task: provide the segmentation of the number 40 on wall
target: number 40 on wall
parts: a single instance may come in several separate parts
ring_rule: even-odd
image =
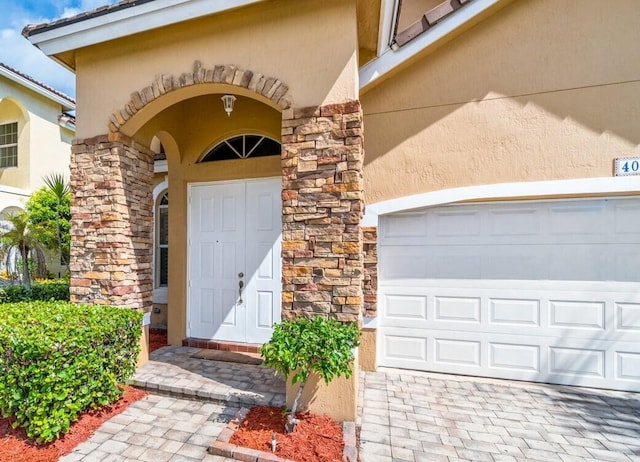
[[[627,158],[615,158],[615,176],[640,175],[640,157],[631,157]]]

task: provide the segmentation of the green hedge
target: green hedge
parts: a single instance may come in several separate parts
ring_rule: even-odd
[[[83,411],[100,407],[116,401],[123,392],[117,385],[133,375],[139,351],[142,314],[135,310],[100,306],[78,305],[57,301],[44,302],[36,301],[3,305],[0,310],[0,410],[4,417],[15,416],[15,426],[25,427],[28,436],[39,442],[49,442],[68,431],[71,423],[75,421]]]
[[[0,303],[12,303],[26,301],[47,301],[52,300],[69,301],[70,297],[69,288],[69,282],[57,280],[59,281],[34,284],[29,290],[21,285],[11,286],[7,286],[0,288]]]

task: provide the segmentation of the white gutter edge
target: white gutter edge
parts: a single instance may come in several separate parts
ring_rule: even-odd
[[[381,55],[360,68],[359,73],[360,91],[379,80],[395,68],[414,57],[470,21],[474,18],[502,1],[503,0],[474,0],[451,16],[445,19],[396,51],[391,50],[387,44],[386,49]],[[383,37],[383,29],[379,37]]]
[[[392,35],[399,0],[382,0],[381,5],[381,13],[378,38],[377,53],[378,57],[390,50],[390,44],[393,38]]]
[[[208,15],[214,14],[260,2],[265,0],[158,0],[151,2],[118,10],[102,15],[40,32],[34,31],[27,37],[30,42],[49,56],[146,31],[157,28]]]
[[[66,110],[75,110],[75,103],[49,90],[22,76],[0,66],[0,74],[17,83],[25,87],[30,89],[62,106]]]

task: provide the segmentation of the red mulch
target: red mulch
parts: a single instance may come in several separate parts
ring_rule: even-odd
[[[313,415],[308,412],[298,413],[297,417],[300,421],[293,433],[286,435],[284,431],[286,416],[283,408],[258,406],[251,409],[237,431],[231,436],[230,443],[262,451],[271,452],[272,435],[276,432],[277,448],[275,454],[280,457],[300,462],[341,462],[344,444],[342,427],[329,417]]]
[[[167,340],[167,330],[163,329],[155,329],[149,329],[149,352],[152,352],[158,349],[168,345]]]
[[[69,453],[78,445],[87,440],[100,425],[110,418],[122,412],[131,404],[148,395],[143,391],[132,387],[124,386],[125,393],[122,398],[115,403],[98,410],[88,412],[82,415],[79,420],[72,424],[70,431],[61,438],[51,443],[37,446],[34,441],[28,438],[24,430],[11,428],[11,419],[0,418],[0,462],[56,462],[62,456]]]

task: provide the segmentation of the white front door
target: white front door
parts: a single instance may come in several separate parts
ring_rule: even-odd
[[[248,180],[189,185],[189,212],[188,337],[250,343],[263,343],[270,340],[273,324],[280,321],[281,273],[281,179]]]

